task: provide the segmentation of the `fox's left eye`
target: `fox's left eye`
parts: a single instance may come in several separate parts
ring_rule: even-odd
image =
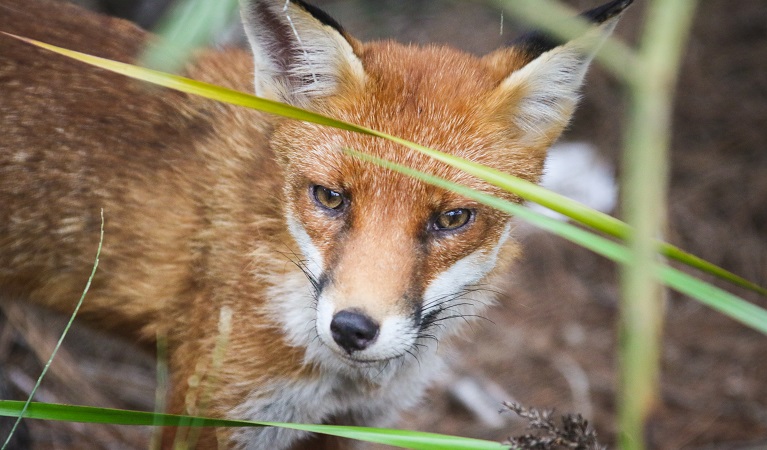
[[[436,217],[433,223],[433,229],[437,231],[448,231],[458,229],[468,224],[474,213],[468,209],[461,208],[442,212]]]
[[[339,211],[344,205],[344,198],[343,194],[320,185],[315,185],[312,189],[312,195],[317,203],[325,209]]]

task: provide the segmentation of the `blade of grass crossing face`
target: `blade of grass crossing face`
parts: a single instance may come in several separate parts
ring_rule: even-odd
[[[490,206],[526,221],[546,231],[553,233],[622,265],[629,264],[632,260],[630,250],[625,246],[572,225],[538,213],[528,208],[423,172],[356,151],[347,149],[346,152],[359,158],[452,191]],[[752,304],[739,297],[663,264],[656,264],[653,270],[656,276],[665,284],[675,290],[689,296],[726,315],[767,335],[767,310]]]
[[[55,356],[59,350],[74,320],[77,315],[91,284],[97,270],[103,242],[104,230],[104,213],[102,208],[100,213],[101,217],[100,236],[97,250],[92,271],[87,281],[81,296],[63,331],[42,371],[21,410],[3,445],[0,450],[5,450],[7,447],[32,401],[36,392],[49,369]]]
[[[489,167],[394,137],[386,136],[391,140],[426,154],[440,161],[460,169],[493,185],[562,214],[580,223],[617,238],[625,240],[629,239],[633,228],[618,219],[587,207],[581,203],[548,190],[538,185]],[[655,244],[661,254],[702,271],[723,279],[731,283],[767,296],[767,290],[745,279],[700,258],[690,254],[668,243],[656,240]]]
[[[731,283],[732,284],[759,294],[763,296],[767,296],[767,289],[764,288],[746,279],[724,269],[699,257],[668,243],[657,240],[655,242],[658,247],[659,254],[711,275]]]
[[[289,105],[261,98],[245,93],[178,76],[73,51],[19,36],[3,33],[31,44],[88,64],[161,86],[214,100],[254,109],[288,118],[310,122],[386,139],[428,155],[433,158],[460,169],[494,185],[560,213],[576,221],[612,236],[626,240],[631,233],[631,228],[619,220],[606,214],[593,210],[573,200],[547,190],[537,185],[505,173],[381,132],[328,117]],[[767,296],[767,289],[760,286],[667,243],[658,242],[659,250],[663,255],[742,287]]]

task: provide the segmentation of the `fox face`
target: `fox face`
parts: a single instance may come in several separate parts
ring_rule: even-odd
[[[359,160],[343,152],[345,148],[360,150],[486,190],[490,188],[454,170],[382,140],[293,122],[278,129],[272,142],[284,154],[290,177],[285,189],[287,222],[307,261],[307,272],[316,287],[316,331],[320,341],[347,362],[364,363],[418,355],[424,340],[441,336],[444,319],[476,314],[486,300],[471,293],[496,264],[501,247],[509,235],[509,218],[492,209],[447,191]],[[441,149],[457,149],[452,152],[467,157],[473,153],[489,156],[507,148],[504,135],[495,135],[480,106],[466,100],[476,97],[462,93],[453,98],[449,108],[440,100],[443,84],[405,80],[410,74],[386,75],[410,84],[412,100],[390,93],[403,91],[398,87],[383,86],[347,94],[341,105],[329,103],[325,106],[343,119],[380,129]],[[411,114],[420,115],[420,120],[401,120]],[[433,65],[427,60],[424,70]],[[512,160],[504,163],[526,164]],[[298,134],[309,137],[296,140]]]
[[[284,190],[286,223],[302,255],[300,265],[312,288],[309,304],[280,319],[294,344],[307,348],[307,360],[343,368],[394,367],[391,361],[416,358],[464,318],[478,314],[490,299],[482,285],[496,266],[510,232],[510,217],[458,195],[357,159],[344,151],[354,149],[513,200],[512,196],[454,169],[388,141],[312,124],[288,121],[277,124],[270,143],[286,173]],[[479,58],[445,47],[413,47],[390,42],[360,43],[324,13],[303,2],[253,2],[242,6],[246,29],[255,57],[255,93],[379,130],[537,182],[547,148],[558,138],[573,113],[583,77],[597,42],[611,31],[619,14],[631,1],[614,1],[584,15],[599,25],[582,37],[559,47],[542,34],[529,34],[510,47]]]
[[[456,195],[357,161],[340,153],[337,160],[309,172],[297,171],[298,181],[287,188],[289,198],[287,218],[289,226],[306,259],[306,271],[315,288],[316,332],[321,342],[349,362],[362,363],[389,360],[418,353],[418,341],[442,333],[436,328],[447,315],[461,317],[475,310],[477,299],[466,300],[467,288],[479,282],[495,265],[501,246],[509,234],[508,217]]]

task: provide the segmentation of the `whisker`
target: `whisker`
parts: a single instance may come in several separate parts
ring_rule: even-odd
[[[421,362],[420,359],[416,356],[417,355],[410,350],[412,349],[406,349],[405,352],[414,358],[417,363],[418,363],[420,369],[421,366]]]

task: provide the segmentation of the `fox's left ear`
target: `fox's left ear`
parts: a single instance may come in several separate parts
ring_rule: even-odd
[[[364,83],[365,75],[362,64],[353,49],[360,44],[347,34],[337,22],[321,10],[301,0],[240,0],[241,12],[247,37],[251,45],[255,62],[255,95],[308,108],[314,100],[336,94],[343,88]]]
[[[501,114],[510,114],[524,144],[534,146],[549,145],[557,139],[569,122],[579,98],[580,88],[589,65],[601,43],[610,35],[623,11],[631,4],[634,0],[615,0],[586,12],[579,16],[594,24],[593,28],[581,36],[563,44],[559,44],[551,37],[541,32],[530,32],[513,42],[511,48],[488,55],[487,59],[495,59],[494,64],[502,63],[509,54],[516,69],[505,78],[493,94],[494,103],[502,108]]]

